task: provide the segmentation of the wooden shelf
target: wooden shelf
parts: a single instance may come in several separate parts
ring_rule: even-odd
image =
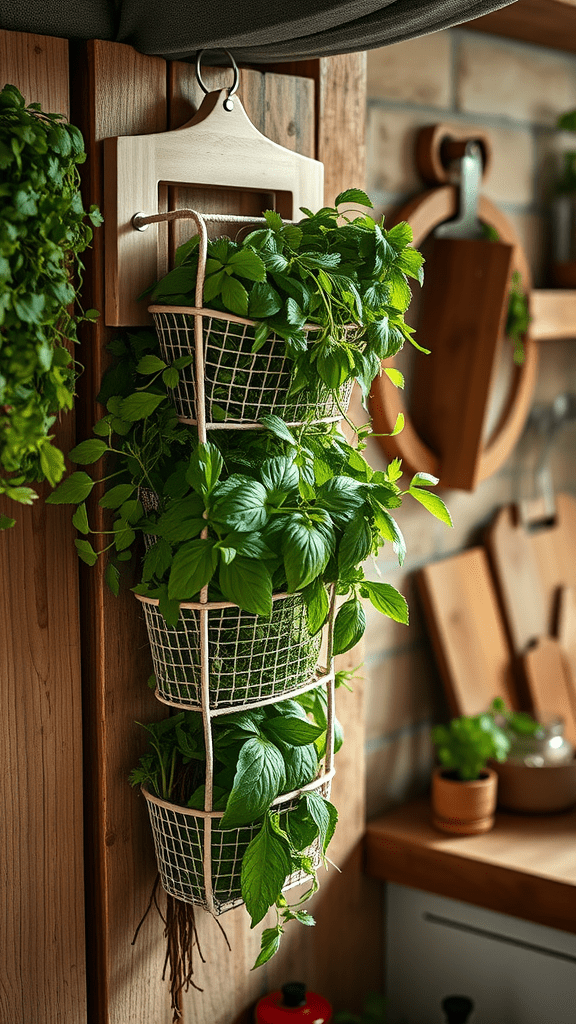
[[[506,7],[464,24],[464,28],[524,41],[576,54],[576,0],[518,0]]]
[[[403,806],[383,817],[369,823],[365,837],[366,867],[368,874],[375,878],[402,884],[566,931],[576,934],[576,858],[574,854],[574,837],[576,833],[576,810],[556,815],[528,816],[498,812],[495,828],[485,835],[460,837],[446,836],[432,828],[429,799],[422,799]]]
[[[530,300],[532,317],[531,334],[534,339],[540,341],[567,338],[576,338],[576,291],[565,289],[550,290],[546,289],[537,289],[532,291]]]

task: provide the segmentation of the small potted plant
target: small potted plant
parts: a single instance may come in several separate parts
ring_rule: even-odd
[[[507,733],[497,725],[489,712],[470,717],[464,716],[451,720],[448,726],[440,725],[433,728],[432,737],[441,766],[435,769],[432,779],[432,796],[433,824],[442,831],[462,835],[478,834],[489,831],[493,827],[497,798],[497,773],[486,765],[490,759],[500,762],[506,759],[510,744]]]

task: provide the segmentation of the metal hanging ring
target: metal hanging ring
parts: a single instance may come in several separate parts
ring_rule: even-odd
[[[222,48],[222,51],[226,54],[230,61],[231,66],[234,72],[234,78],[232,86],[227,90],[228,98],[227,103],[237,90],[239,85],[240,76],[238,67],[231,53],[226,49]],[[203,49],[197,52],[195,65],[197,81],[204,93],[207,94],[211,91],[206,86],[202,78],[201,71],[201,66],[202,58],[205,53],[211,51],[208,49]]]

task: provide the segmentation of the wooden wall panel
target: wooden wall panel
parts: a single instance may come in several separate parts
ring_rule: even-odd
[[[0,678],[2,698],[0,733],[3,769],[0,775],[0,874],[2,881],[0,903],[0,1020],[17,1024],[35,1020],[47,1024],[86,1024],[86,985],[85,981],[80,642],[78,591],[78,566],[69,509],[43,504],[50,487],[41,486],[39,499],[31,509],[0,499],[0,512],[17,519],[15,528],[0,533]],[[69,114],[68,41],[40,36],[0,31],[0,82],[17,85],[27,102],[39,102],[47,111]],[[66,451],[74,442],[74,417],[68,414],[56,426],[57,443]]]
[[[143,732],[134,722],[158,719],[165,713],[145,684],[151,670],[149,651],[139,605],[127,587],[115,599],[103,580],[104,565],[84,569],[82,581],[82,640],[84,656],[89,838],[88,848],[92,856],[88,878],[89,912],[89,966],[90,1024],[134,1024],[141,1021],[169,1021],[169,998],[161,977],[165,949],[160,922],[152,917],[142,930],[135,948],[130,945],[135,929],[145,909],[156,872],[144,800],[128,786],[128,774],[145,746]],[[147,57],[122,44],[94,41],[77,46],[71,55],[73,118],[84,133],[89,155],[85,176],[86,200],[102,206],[102,139],[109,136],[148,133],[167,129],[166,68],[164,60]],[[93,401],[109,359],[105,347],[116,332],[105,329],[102,321],[85,332],[84,341],[80,439],[90,436],[92,424],[102,413]],[[105,260],[103,232],[97,232],[85,277],[85,304],[103,310]],[[107,524],[99,508],[92,506],[89,518],[103,529]]]
[[[336,196],[345,189],[352,187],[363,187],[365,178],[366,73],[366,53],[353,53],[333,58],[320,59],[318,104],[317,157],[325,163],[325,200],[327,205],[332,205]]]

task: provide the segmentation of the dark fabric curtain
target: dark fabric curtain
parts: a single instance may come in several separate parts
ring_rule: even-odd
[[[81,39],[100,38],[129,43],[142,52],[172,59],[190,59],[200,49],[226,47],[238,61],[249,63],[268,63],[319,57],[369,49],[437,31],[465,22],[507,5],[511,0],[353,0],[254,0],[250,3],[239,0],[129,0],[0,0],[0,28]],[[217,63],[217,58],[211,54],[209,63]]]

